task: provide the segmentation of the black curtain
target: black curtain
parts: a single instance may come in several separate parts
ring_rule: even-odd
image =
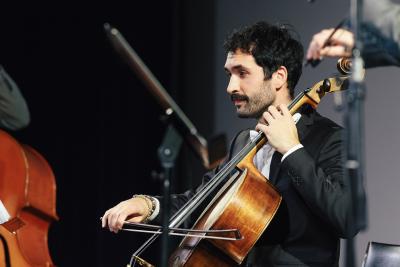
[[[20,142],[32,146],[46,158],[53,170],[57,185],[57,210],[60,220],[51,224],[49,235],[49,245],[52,257],[57,266],[126,266],[133,251],[149,236],[124,232],[116,235],[101,228],[100,218],[106,210],[135,193],[161,194],[161,184],[151,178],[151,171],[160,169],[156,153],[166,127],[159,119],[162,112],[157,103],[140,81],[113,50],[104,33],[103,24],[107,22],[117,27],[140,56],[195,124],[203,135],[210,137],[213,127],[214,65],[214,0],[200,1],[169,0],[165,1],[133,1],[122,3],[73,4],[69,2],[52,4],[13,4],[1,3],[0,62],[18,84],[28,103],[32,119],[30,125],[25,129],[11,134]],[[179,159],[174,184],[175,191],[181,191],[198,183],[204,170],[191,152],[184,148]],[[144,257],[159,266],[160,247],[158,243],[145,253]]]
[[[53,169],[57,184],[57,210],[60,220],[52,224],[49,233],[49,244],[54,261],[59,266],[126,266],[131,254],[145,239],[145,235],[126,233],[116,235],[100,228],[100,216],[108,209],[137,192],[156,194],[160,192],[159,183],[151,179],[150,172],[158,167],[156,149],[160,143],[165,126],[159,120],[161,110],[142,84],[113,50],[103,31],[103,23],[109,22],[118,28],[167,89],[171,80],[173,24],[174,2],[170,1],[152,2],[132,1],[124,5],[112,4],[89,6],[56,4],[59,6],[2,6],[0,21],[2,26],[0,46],[0,62],[21,88],[30,108],[32,120],[28,128],[13,134],[20,142],[31,145],[45,157]],[[149,257],[157,260],[157,246],[151,250]]]

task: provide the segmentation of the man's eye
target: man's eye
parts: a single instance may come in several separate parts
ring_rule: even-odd
[[[245,77],[247,74],[247,72],[245,71],[240,71],[239,74],[241,77]]]
[[[231,77],[231,73],[229,72],[227,72],[225,73],[227,77]]]

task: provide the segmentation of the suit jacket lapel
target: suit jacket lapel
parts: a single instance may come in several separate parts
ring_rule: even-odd
[[[310,112],[310,113],[303,113],[299,121],[296,126],[297,126],[298,133],[300,142],[302,142],[307,135],[309,131],[309,126],[313,124],[314,118],[314,112]]]
[[[282,154],[278,153],[280,152],[275,152],[273,155],[271,162],[269,177],[268,177],[271,183],[274,184],[276,183],[278,175],[280,169]]]

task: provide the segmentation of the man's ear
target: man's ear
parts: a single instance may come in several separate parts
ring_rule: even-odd
[[[273,87],[277,90],[281,89],[286,83],[287,85],[288,72],[285,66],[281,66],[273,73],[271,78]]]

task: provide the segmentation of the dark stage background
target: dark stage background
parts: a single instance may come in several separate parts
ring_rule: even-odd
[[[8,4],[4,0],[0,6],[0,62],[19,85],[29,105],[32,121],[28,128],[12,134],[20,141],[36,148],[49,162],[55,174],[57,185],[57,212],[61,220],[52,224],[49,234],[49,245],[54,262],[59,266],[126,266],[132,253],[147,238],[144,234],[122,233],[116,235],[101,229],[99,217],[108,209],[136,193],[160,194],[160,184],[152,179],[150,174],[153,169],[159,169],[156,150],[162,139],[165,127],[159,120],[162,111],[148,91],[113,50],[103,31],[103,23],[109,22],[118,28],[195,124],[203,135],[209,137],[217,133],[226,132],[230,138],[240,129],[254,126],[254,122],[237,119],[234,110],[225,91],[227,80],[222,67],[225,61],[222,43],[224,38],[233,28],[260,20],[289,22],[299,31],[303,45],[307,46],[313,34],[326,27],[333,27],[349,13],[349,0],[334,1],[320,0],[314,2],[285,0],[276,1],[254,0],[239,0],[234,2],[226,0],[166,0],[162,1],[133,1],[122,4],[117,2],[101,4],[77,4],[57,2],[57,6],[40,4]],[[400,237],[396,222],[400,219],[398,165],[400,127],[396,108],[400,99],[398,67],[367,70],[366,81],[368,91],[365,109],[366,125],[366,187],[368,194],[368,230],[357,235],[357,262],[361,262],[368,241],[400,244]],[[179,192],[197,184],[204,170],[190,151],[184,147],[178,161],[174,191]],[[327,59],[316,69],[306,68],[296,90],[301,90],[332,74],[336,61]],[[318,112],[340,123],[343,114],[334,111],[333,97],[325,97]],[[158,265],[160,248],[158,244],[149,250],[145,258]]]
[[[15,6],[2,9],[0,20],[2,26],[0,48],[0,62],[21,88],[30,108],[32,121],[28,128],[13,134],[20,142],[33,146],[48,160],[55,174],[57,185],[57,210],[60,220],[52,224],[49,234],[49,245],[54,262],[59,266],[126,266],[131,254],[145,239],[147,235],[127,233],[113,234],[101,228],[99,219],[105,211],[135,193],[160,194],[160,184],[151,178],[150,171],[159,169],[156,150],[161,141],[165,127],[159,119],[162,112],[157,103],[142,84],[114,52],[103,31],[103,23],[109,22],[120,30],[149,67],[193,120],[203,134],[210,135],[213,125],[211,104],[213,71],[212,65],[213,27],[211,1],[205,1],[200,4],[192,3],[190,7],[177,0],[156,2],[137,1],[124,4],[85,6],[80,5],[38,6]],[[177,171],[176,190],[182,190],[191,184],[191,179],[203,171],[190,152],[184,149]],[[147,256],[156,264],[161,249],[156,245],[150,249]],[[200,107],[203,111],[199,114],[194,114]]]

